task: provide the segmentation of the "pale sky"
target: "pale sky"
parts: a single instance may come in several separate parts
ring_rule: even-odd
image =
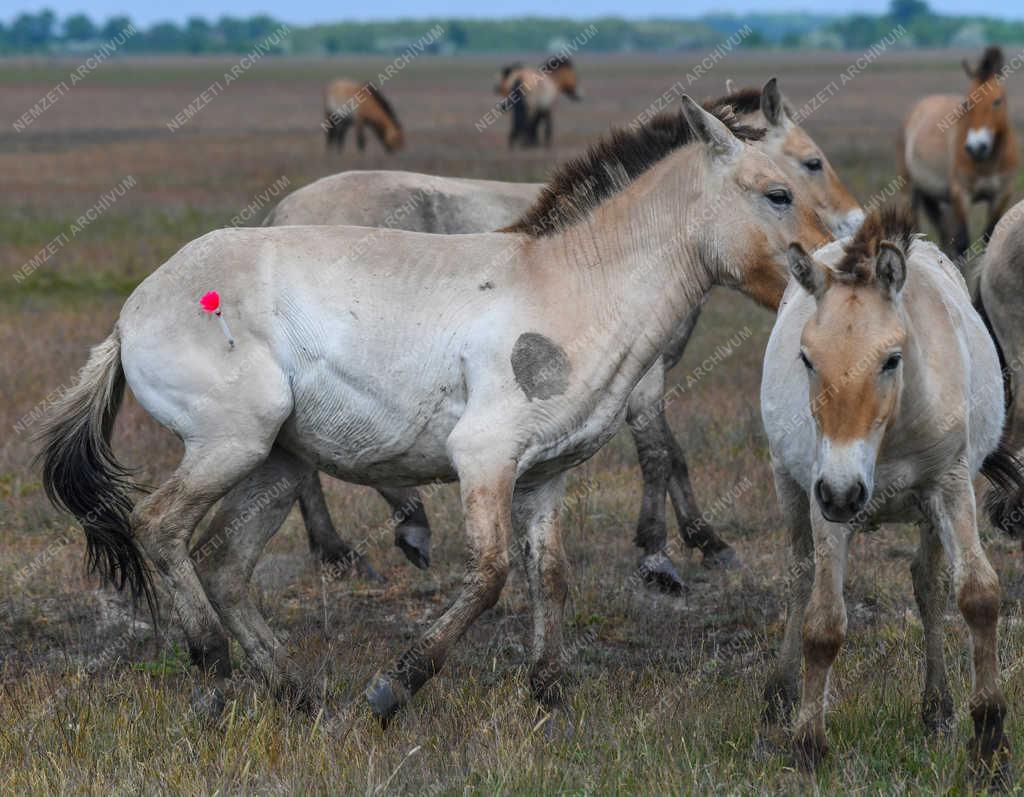
[[[316,22],[430,17],[476,17],[536,15],[587,18],[604,15],[623,16],[633,19],[652,17],[693,17],[708,13],[730,13],[800,11],[835,14],[855,12],[882,13],[888,8],[889,0],[689,0],[684,4],[676,0],[633,0],[624,6],[621,0],[570,0],[564,3],[553,3],[548,0],[520,0],[507,8],[515,13],[494,13],[478,0],[374,0],[370,2],[328,2],[324,0],[292,0],[285,4],[256,0],[180,0],[168,5],[138,0],[54,0],[29,3],[13,0],[13,11],[3,11],[0,18],[9,21],[21,11],[37,11],[50,7],[60,18],[83,11],[97,20],[124,13],[143,25],[169,19],[180,22],[192,15],[212,19],[222,15],[248,16],[262,12],[286,22],[305,25]],[[996,3],[982,3],[977,0],[930,0],[929,4],[936,12],[950,14],[986,14],[1024,20],[1024,0],[1006,0]]]

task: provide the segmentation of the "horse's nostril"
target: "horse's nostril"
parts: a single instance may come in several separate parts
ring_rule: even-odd
[[[855,498],[851,505],[854,509],[859,510],[863,508],[867,500],[867,492],[866,487],[862,480],[856,485]]]
[[[831,491],[823,479],[818,479],[814,487],[816,500],[823,506],[829,506],[832,502],[832,495]]]

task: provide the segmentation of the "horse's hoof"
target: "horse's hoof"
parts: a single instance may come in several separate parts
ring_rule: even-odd
[[[408,693],[403,686],[385,675],[377,675],[366,689],[364,695],[374,715],[378,720],[383,728],[386,728],[389,722],[398,711],[409,699]]]
[[[430,529],[419,526],[401,526],[396,532],[395,544],[400,548],[410,562],[419,569],[427,569],[430,564]]]
[[[198,686],[193,690],[190,700],[192,713],[205,723],[214,723],[218,721],[226,706],[226,698],[221,688],[217,687]]]
[[[1004,734],[1000,731],[997,735],[990,735],[985,738],[973,737],[968,744],[970,768],[976,783],[980,788],[998,791],[1007,791],[1011,789],[1013,781],[1009,744]]]
[[[702,565],[706,568],[712,570],[733,570],[742,568],[742,562],[738,555],[731,546],[726,545],[722,548],[715,551],[706,553],[703,558]]]
[[[642,558],[640,564],[640,571],[646,584],[652,588],[669,595],[681,595],[684,590],[684,585],[672,561],[662,553],[655,553]]]
[[[793,742],[793,754],[797,766],[805,772],[813,772],[827,757],[829,752],[827,742],[823,736],[818,736],[812,732],[794,734]]]
[[[782,726],[787,725],[799,698],[800,690],[798,683],[788,682],[779,676],[769,680],[764,689],[764,706],[762,712],[762,721],[765,726]]]
[[[949,693],[924,696],[922,704],[922,721],[927,734],[931,736],[947,736],[955,726],[955,720],[952,699]]]

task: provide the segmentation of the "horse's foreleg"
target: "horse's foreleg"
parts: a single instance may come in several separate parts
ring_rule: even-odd
[[[721,538],[698,505],[689,477],[687,464],[682,450],[663,416],[661,420],[671,459],[671,474],[668,487],[680,531],[686,544],[690,547],[699,549],[703,555],[703,565],[711,569],[740,567],[740,560],[733,548]]]
[[[957,183],[952,184],[950,190],[950,210],[951,228],[949,232],[951,239],[951,243],[958,266],[963,267],[963,260],[970,246],[968,226],[970,202],[965,190]]]
[[[988,218],[984,235],[984,241],[987,243],[991,237],[994,230],[1000,219],[1005,213],[1010,203],[1012,195],[1012,191],[1005,191],[989,203]]]
[[[775,470],[776,491],[790,537],[790,560],[785,575],[787,610],[785,630],[776,665],[768,679],[764,691],[765,704],[763,718],[769,724],[788,722],[792,710],[800,698],[800,680],[802,645],[802,630],[807,603],[810,597],[814,574],[814,546],[810,521],[809,498],[801,486],[785,473]]]
[[[553,133],[553,118],[550,109],[544,112],[545,131],[544,138],[545,147],[550,147]]]
[[[953,715],[952,699],[949,690],[944,655],[944,636],[943,621],[949,593],[949,585],[942,567],[945,561],[941,542],[933,527],[926,522],[919,526],[920,540],[917,554],[911,566],[915,598],[924,629],[926,674],[922,703],[922,718],[927,731],[934,732],[946,729]]]
[[[194,554],[204,584],[224,623],[236,638],[259,673],[277,694],[289,699],[306,700],[283,645],[273,633],[249,596],[249,583],[256,563],[266,544],[283,523],[294,504],[302,484],[310,475],[309,466],[275,447],[264,462],[228,493]]]
[[[667,535],[666,524],[666,494],[671,466],[669,447],[662,418],[662,398],[664,383],[664,369],[659,361],[648,371],[630,395],[627,411],[627,420],[633,436],[643,477],[642,501],[634,541],[644,552],[640,565],[640,572],[647,583],[671,594],[682,592],[683,584],[675,566],[666,550]]]
[[[356,144],[359,151],[364,152],[366,144],[365,123],[362,119],[356,119],[355,124],[355,128]]]
[[[408,560],[418,568],[425,569],[430,566],[430,546],[431,532],[428,519],[419,492],[414,488],[378,488],[378,492],[387,502],[392,512],[392,518],[398,522],[395,531],[395,545],[400,548]]]
[[[350,546],[337,532],[329,513],[319,474],[311,470],[303,479],[298,489],[298,501],[308,537],[311,552],[336,573],[343,574],[354,565],[361,576],[370,580],[379,581],[384,580],[361,554]]]
[[[226,640],[218,617],[208,598],[189,553],[189,541],[195,528],[206,513],[232,486],[263,459],[266,450],[239,446],[225,451],[186,449],[186,454],[176,471],[162,486],[138,503],[132,515],[133,533],[167,584],[194,663],[214,679],[211,696],[200,698],[194,707],[205,714],[217,714],[223,703],[222,689],[231,669]]]
[[[974,491],[970,476],[965,469],[961,468],[946,476],[942,488],[922,503],[924,511],[937,530],[953,568],[953,581],[958,605],[970,632],[972,661],[972,693],[969,704],[974,726],[974,736],[971,742],[973,762],[994,773],[1001,774],[1007,762],[1009,747],[1004,731],[1004,720],[1007,704],[1000,687],[997,651],[997,629],[1000,604],[1000,588],[997,575],[991,566],[980,543],[976,520]]]
[[[449,438],[449,447],[459,476],[470,560],[461,591],[452,605],[428,630],[412,648],[407,650],[387,671],[377,674],[364,693],[375,715],[384,724],[441,668],[452,646],[481,614],[496,603],[506,580],[509,566],[508,545],[512,494],[516,470],[514,457],[501,453],[481,439],[473,441],[463,427],[465,416]],[[481,438],[492,429],[477,426],[475,436]]]
[[[561,540],[560,511],[565,489],[564,473],[536,487],[517,488],[513,498],[512,517],[517,539],[524,536],[528,542],[527,571],[533,615],[533,642],[529,680],[532,695],[545,706],[554,707],[562,702],[565,695],[563,649],[564,608],[568,590],[566,575],[568,570]]]
[[[804,613],[803,634],[804,677],[801,703],[794,729],[794,750],[799,763],[812,769],[827,753],[825,718],[829,672],[845,638],[847,621],[843,587],[850,534],[849,526],[827,522],[816,507],[810,508],[815,560],[814,578],[810,598]]]

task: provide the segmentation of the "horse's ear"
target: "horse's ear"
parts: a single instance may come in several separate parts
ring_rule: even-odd
[[[779,127],[783,124],[785,112],[783,99],[778,84],[777,77],[772,77],[763,85],[761,96],[761,110],[770,125]]]
[[[787,253],[788,269],[793,279],[806,291],[817,299],[824,292],[825,282],[825,276],[821,269],[817,267],[812,259],[799,243],[793,242],[788,248]]]
[[[742,147],[742,143],[723,122],[709,112],[705,110],[688,95],[683,95],[681,99],[683,112],[689,125],[699,139],[708,145],[714,155],[719,156],[730,156],[738,153]]]
[[[906,258],[902,248],[888,241],[880,241],[876,259],[875,272],[876,280],[879,286],[889,297],[894,298],[903,289],[906,278]]]
[[[976,74],[970,65],[967,59],[962,59],[961,64],[964,71],[970,80],[974,80],[976,78]]]
[[[735,94],[737,91],[735,83],[731,78],[727,78],[725,82],[726,93],[730,95]]]

